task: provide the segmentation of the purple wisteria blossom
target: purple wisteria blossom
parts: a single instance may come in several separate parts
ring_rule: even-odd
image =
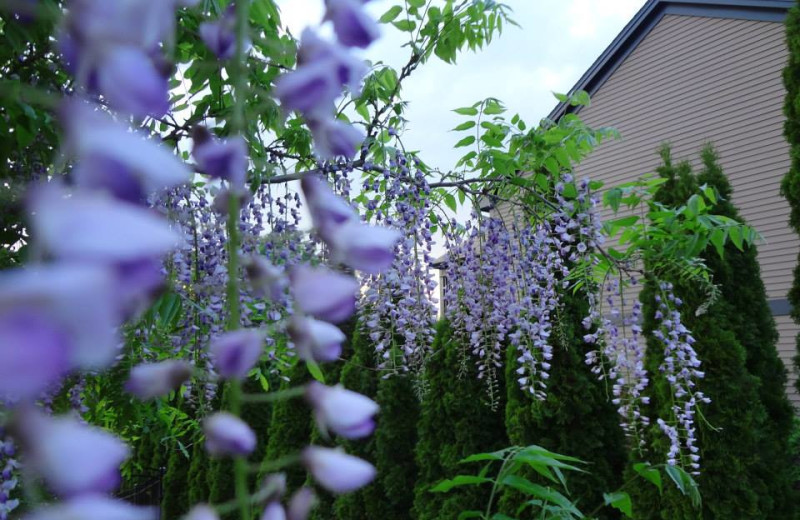
[[[243,456],[251,454],[256,446],[256,435],[246,423],[234,415],[224,412],[219,412],[205,419],[203,427],[206,438],[206,451],[213,456]]]
[[[259,520],[286,520],[287,518],[286,512],[283,506],[278,501],[273,501],[266,505],[262,514]]]
[[[0,275],[0,396],[12,400],[33,398],[53,385],[57,385],[62,377],[72,370],[104,368],[118,355],[118,340],[115,330],[120,321],[116,297],[113,291],[113,275],[107,270],[100,267],[66,264],[57,266],[6,271]]]
[[[71,0],[58,37],[58,45],[68,70],[75,78],[78,85],[91,93],[99,93],[115,108],[138,117],[160,117],[169,110],[168,76],[171,68],[162,55],[161,44],[174,39],[176,2],[169,0],[154,2],[143,0],[124,0],[116,2],[107,2],[103,0]]]
[[[219,520],[219,517],[214,509],[204,504],[200,504],[193,507],[186,516],[184,520]]]
[[[201,172],[211,177],[227,180],[234,188],[240,189],[244,186],[248,166],[247,145],[242,137],[234,137],[224,140],[220,140],[212,136],[208,130],[201,126],[196,126],[193,132],[194,145],[192,154]]]
[[[317,501],[316,495],[311,488],[305,486],[302,487],[294,493],[290,500],[287,513],[287,520],[307,520],[310,514]]]
[[[667,464],[682,466],[695,475],[699,475],[700,458],[696,435],[695,415],[697,406],[711,402],[697,387],[697,382],[705,376],[700,369],[701,363],[693,346],[696,341],[689,330],[682,323],[679,309],[683,302],[674,293],[673,285],[668,282],[661,282],[655,300],[658,307],[655,317],[659,327],[653,331],[653,336],[664,344],[664,360],[658,368],[664,375],[673,392],[673,403],[671,409],[671,418],[658,418],[658,424],[670,441],[670,448],[667,458]]]
[[[209,22],[204,22],[198,27],[199,34],[204,43],[209,49],[219,60],[224,61],[228,60],[233,57],[236,51],[236,17],[235,12],[236,6],[236,2],[231,2],[217,21]],[[250,47],[246,41],[245,48]]]
[[[75,184],[80,189],[105,190],[118,199],[133,203],[144,204],[148,194],[188,183],[191,176],[190,170],[169,150],[135,131],[131,131],[118,123],[105,114],[85,102],[71,100],[64,103],[60,112],[65,132],[65,152],[79,161],[70,173]]]
[[[210,350],[217,373],[223,378],[243,379],[258,361],[264,350],[265,335],[262,331],[254,329],[240,329],[222,334],[211,341]]]
[[[156,363],[142,363],[132,368],[125,386],[126,391],[143,400],[151,399],[165,395],[173,391],[177,388],[191,376],[191,365],[181,360],[167,360]]]
[[[99,495],[84,495],[59,504],[42,508],[24,517],[23,520],[63,520],[67,519],[86,520],[156,520],[158,516],[157,508],[134,506],[118,500]]]
[[[10,513],[14,511],[20,504],[19,499],[13,497],[13,492],[18,488],[18,474],[19,464],[15,457],[16,453],[15,445],[13,439],[7,433],[3,427],[0,427],[0,520],[8,520]]]
[[[587,353],[586,362],[600,379],[608,379],[612,381],[612,402],[616,405],[621,418],[621,425],[626,434],[640,447],[645,445],[644,432],[650,422],[650,418],[643,413],[642,406],[649,404],[649,397],[642,395],[649,383],[649,376],[644,366],[644,350],[641,323],[641,303],[635,299],[628,312],[625,303],[625,286],[618,280],[612,280],[605,285],[601,300],[605,305],[602,309],[597,306],[598,296],[589,294],[590,314],[584,320],[583,324],[587,332],[583,340],[590,344],[598,345],[598,349]],[[636,279],[629,279],[629,286],[636,286]]]
[[[289,272],[291,292],[297,305],[306,313],[322,320],[334,323],[340,323],[352,315],[355,310],[356,294],[358,290],[358,282],[351,277],[337,272],[322,268],[314,268],[306,266],[296,266]]]
[[[306,398],[314,409],[316,421],[322,431],[329,430],[348,439],[355,439],[365,437],[371,434],[375,426],[373,417],[378,411],[378,405],[370,399],[358,393],[347,390],[340,385],[329,387],[316,382],[311,382],[306,388]]]
[[[327,9],[326,14],[326,19],[331,20],[338,39],[342,44],[351,47],[366,48],[379,37],[378,25],[364,10],[362,0],[326,0]]]
[[[376,470],[371,464],[359,458],[349,455],[338,449],[325,448],[316,446],[309,446],[302,453],[303,462],[317,483],[330,492],[336,494],[348,493],[364,486],[371,482],[376,477]]]
[[[335,326],[323,321],[301,316],[294,316],[290,321],[287,331],[297,353],[300,358],[308,361],[323,362],[335,361],[341,355],[342,345],[346,338],[343,332]]]
[[[24,442],[27,468],[43,478],[51,489],[60,496],[67,498],[96,493],[109,493],[117,488],[121,480],[119,470],[120,464],[129,456],[129,450],[124,443],[112,435],[98,428],[87,426],[75,417],[49,417],[38,411],[28,408],[19,419],[18,429]]]
[[[430,189],[421,170],[410,172],[414,159],[397,154],[383,174],[387,190],[382,194],[385,208],[377,206],[377,197],[368,203],[367,208],[374,213],[375,222],[399,230],[403,237],[396,246],[394,262],[382,273],[363,277],[364,290],[360,303],[360,313],[365,330],[375,347],[378,366],[389,374],[395,371],[405,371],[421,367],[433,341],[438,314],[431,254],[433,243],[432,223],[429,217],[431,212]],[[364,193],[376,191],[378,180],[364,184]]]

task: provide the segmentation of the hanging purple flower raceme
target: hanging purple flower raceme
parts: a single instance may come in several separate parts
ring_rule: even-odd
[[[431,254],[433,242],[429,188],[422,171],[409,172],[416,159],[404,157],[398,153],[383,174],[387,186],[382,195],[386,209],[379,209],[375,202],[368,203],[367,210],[373,214],[374,222],[391,226],[402,231],[403,237],[395,249],[395,258],[389,269],[380,274],[364,277],[362,282],[365,288],[360,303],[360,314],[367,333],[375,346],[378,366],[388,372],[420,369],[433,341],[438,313]],[[368,193],[375,187],[368,181],[364,191]]]
[[[649,398],[643,394],[649,382],[649,377],[644,365],[644,350],[641,323],[641,303],[637,300],[632,304],[630,314],[626,312],[624,295],[625,287],[616,279],[605,284],[602,296],[605,307],[601,308],[597,306],[597,295],[590,294],[590,314],[582,322],[587,330],[584,341],[598,346],[598,349],[587,353],[586,362],[600,379],[609,379],[612,383],[612,402],[616,405],[621,418],[621,425],[626,434],[640,447],[645,445],[644,432],[651,419],[642,412],[642,405],[649,404]],[[636,279],[629,279],[630,286],[636,286]]]
[[[697,406],[710,403],[710,399],[697,389],[697,382],[705,376],[700,369],[701,363],[693,346],[696,341],[689,330],[682,323],[679,309],[683,302],[674,293],[674,286],[668,282],[661,282],[655,299],[657,306],[655,317],[658,327],[652,335],[664,344],[664,358],[659,369],[671,387],[673,400],[670,417],[657,419],[662,432],[670,439],[670,448],[667,458],[667,464],[681,466],[695,475],[699,474],[700,462],[699,448],[697,444],[695,417]]]

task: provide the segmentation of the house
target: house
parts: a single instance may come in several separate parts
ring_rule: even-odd
[[[790,319],[787,295],[800,248],[800,241],[788,225],[789,206],[779,193],[780,181],[790,165],[789,148],[782,135],[784,94],[782,72],[787,60],[783,21],[794,0],[649,0],[572,89],[586,91],[592,96],[591,106],[575,108],[561,104],[549,115],[552,120],[574,110],[589,126],[612,126],[621,132],[621,140],[605,142],[577,168],[576,174],[604,182],[609,188],[653,171],[661,163],[656,151],[662,142],[671,142],[674,158],[696,160],[705,142],[713,142],[734,190],[733,200],[744,218],[762,234],[765,242],[758,245],[762,274],[780,335],[778,350],[789,368],[791,383],[795,380],[791,365],[798,328]],[[790,390],[794,404],[800,406],[800,396]]]

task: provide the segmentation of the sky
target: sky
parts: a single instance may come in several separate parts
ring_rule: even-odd
[[[479,52],[462,54],[456,65],[449,65],[434,57],[420,68],[404,83],[402,98],[410,102],[406,115],[409,122],[403,141],[408,150],[417,150],[428,165],[445,170],[451,169],[464,150],[454,150],[453,146],[460,137],[451,129],[465,119],[451,111],[491,96],[500,99],[512,114],[516,113],[531,126],[547,115],[556,104],[551,92],[567,92],[644,4],[646,0],[504,0],[513,11],[512,17],[522,28],[508,26],[501,37]],[[284,22],[293,34],[299,35],[304,27],[318,24],[323,14],[323,0],[278,0]],[[404,35],[391,26],[383,26],[382,38],[363,54],[366,59],[384,62],[398,69],[408,60],[408,49],[402,47]],[[376,18],[400,0],[374,0],[366,5]]]

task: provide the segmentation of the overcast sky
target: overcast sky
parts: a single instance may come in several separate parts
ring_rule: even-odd
[[[521,28],[507,26],[503,35],[480,52],[463,54],[456,65],[448,65],[434,57],[416,71],[405,83],[401,97],[410,102],[406,115],[410,123],[403,140],[407,148],[420,151],[422,157],[428,164],[445,170],[451,168],[463,151],[452,150],[459,137],[449,130],[462,121],[451,110],[491,96],[503,101],[511,113],[517,113],[530,125],[534,125],[556,105],[551,92],[567,92],[641,7],[646,0],[505,0]],[[304,27],[318,24],[323,12],[323,0],[278,0],[287,27],[298,37]],[[364,54],[368,60],[381,60],[398,69],[408,60],[408,49],[402,47],[404,35],[391,26],[383,26],[383,37]],[[375,0],[366,5],[376,18],[400,0]]]

